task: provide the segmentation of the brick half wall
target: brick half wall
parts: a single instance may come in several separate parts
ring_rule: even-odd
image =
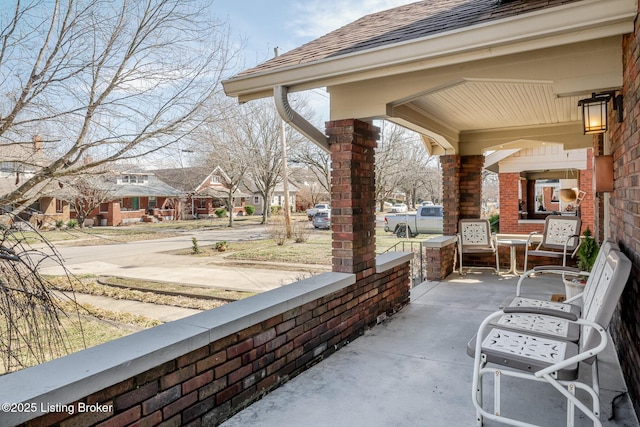
[[[339,349],[374,325],[381,314],[391,315],[409,302],[411,252],[380,255],[376,260],[376,273],[357,281],[355,274],[327,273],[186,318],[128,336],[90,349],[0,378],[0,397],[2,401],[37,405],[37,413],[0,413],[0,425],[70,425],[120,426],[135,423],[139,425],[217,425],[286,381]],[[42,404],[60,404],[64,410],[55,411],[37,418]],[[80,411],[96,404],[100,410]]]

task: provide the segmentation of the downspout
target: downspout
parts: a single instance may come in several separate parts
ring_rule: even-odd
[[[288,101],[288,88],[283,86],[274,86],[274,98],[277,110],[283,120],[329,154],[330,148],[328,138],[318,129],[292,109]]]

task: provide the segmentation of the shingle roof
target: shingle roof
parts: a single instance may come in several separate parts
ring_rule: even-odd
[[[334,57],[346,55],[429,36],[492,21],[516,16],[522,14],[575,2],[581,0],[518,0],[501,3],[497,0],[424,0],[365,16],[328,34],[295,49],[238,74],[231,79],[238,78],[302,64],[307,64]]]
[[[199,167],[187,167],[185,168],[161,169],[151,171],[160,179],[171,186],[186,192],[194,192],[212,172],[213,168]]]

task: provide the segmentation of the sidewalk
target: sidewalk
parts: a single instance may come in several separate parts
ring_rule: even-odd
[[[110,297],[76,293],[75,298],[76,302],[81,305],[89,305],[101,309],[119,313],[126,313],[143,316],[147,318],[160,321],[165,323],[180,319],[201,312],[202,310],[178,307],[174,306],[111,298]]]

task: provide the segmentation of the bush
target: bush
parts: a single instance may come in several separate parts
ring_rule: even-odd
[[[311,229],[304,223],[296,222],[292,224],[292,232],[295,243],[303,243],[307,241],[310,235]]]
[[[590,272],[592,268],[599,251],[598,244],[592,236],[591,230],[587,227],[583,234],[584,238],[582,243],[579,249],[577,254],[578,260],[577,264],[579,269],[582,271],[586,271]]]
[[[199,254],[200,252],[200,250],[197,239],[196,237],[192,237],[192,254]]]
[[[278,246],[283,246],[287,240],[286,231],[286,227],[283,218],[275,218],[267,227],[267,231],[272,239],[273,239]]]
[[[274,215],[282,213],[282,206],[271,206],[270,210],[272,215]]]
[[[227,247],[227,241],[218,241],[220,242],[216,242],[215,246],[216,250],[220,251],[221,252],[226,251]]]
[[[255,207],[252,205],[247,205],[246,204],[245,209],[246,214],[250,216],[254,214],[255,210]]]
[[[64,221],[62,220],[57,220],[55,223],[55,227],[58,229],[62,228],[64,225]]]
[[[72,219],[67,222],[67,227],[73,229],[71,228],[75,228],[78,224],[78,222],[74,219]]]
[[[214,212],[217,218],[222,218],[227,216],[227,212],[226,209],[222,208],[218,208],[220,209],[216,209],[215,212]]]
[[[498,214],[492,214],[488,219],[490,223],[492,233],[498,233],[499,231],[499,223],[500,215]]]

